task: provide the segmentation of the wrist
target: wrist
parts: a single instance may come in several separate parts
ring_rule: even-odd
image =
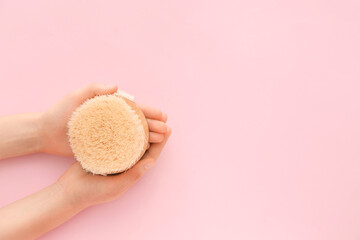
[[[82,182],[75,176],[63,176],[67,174],[65,173],[64,175],[60,177],[54,185],[63,196],[64,201],[72,208],[81,210],[86,208],[92,206],[93,204],[89,198],[84,190],[79,182]]]
[[[0,159],[4,158],[13,157],[40,152],[42,147],[42,141],[40,132],[41,118],[41,113],[27,113],[25,114],[18,114],[14,115],[4,116],[0,118],[0,130],[1,134],[0,141]]]
[[[42,113],[35,113],[34,116],[34,122],[36,137],[36,152],[43,152],[44,144],[43,128]]]
[[[46,139],[44,127],[44,113],[39,113],[37,121],[38,123],[37,133],[38,139],[38,147],[39,152],[45,152],[45,147]]]
[[[38,130],[39,148],[39,152],[52,154],[53,152],[50,150],[53,148],[54,142],[56,143],[57,138],[52,136],[50,133],[54,131],[51,127],[51,120],[48,119],[47,114],[48,113],[44,112],[39,114],[38,121]]]
[[[77,199],[73,196],[77,194],[72,193],[69,189],[68,190],[65,186],[64,187],[60,181],[58,181],[53,184],[50,187],[54,193],[54,194],[58,200],[58,202],[62,204],[61,205],[64,211],[68,211],[70,212],[77,213],[88,207],[88,205],[82,202],[75,200]]]

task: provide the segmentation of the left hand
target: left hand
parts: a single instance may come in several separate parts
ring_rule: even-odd
[[[67,133],[67,124],[73,112],[78,107],[85,101],[98,95],[114,94],[118,88],[117,86],[106,86],[102,84],[94,83],[82,88],[74,91],[70,93],[48,110],[42,114],[40,126],[40,139],[41,151],[52,154],[67,156],[73,156],[73,153],[69,144]],[[165,123],[167,119],[167,116],[159,110],[145,105],[138,105],[143,112],[148,122],[150,132],[149,135],[149,143],[157,143],[162,141],[167,130]]]

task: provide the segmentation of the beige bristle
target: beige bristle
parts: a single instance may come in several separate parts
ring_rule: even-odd
[[[76,109],[68,123],[68,133],[70,145],[76,158],[80,163],[84,169],[95,174],[107,175],[122,172],[132,167],[142,156],[146,150],[148,142],[148,131],[145,119],[139,109],[137,109],[135,104],[128,104],[129,100],[119,96],[111,95],[104,95],[102,96],[97,96],[84,102],[81,106]]]

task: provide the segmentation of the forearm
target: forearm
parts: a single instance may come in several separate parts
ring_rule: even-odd
[[[34,239],[63,223],[72,217],[83,209],[83,207],[75,205],[64,192],[59,183],[54,184],[49,186],[36,193],[25,198],[17,201],[1,209],[0,210],[0,239],[15,239],[13,240],[22,239]]]
[[[40,125],[41,113],[27,113],[23,114],[4,116],[0,117],[0,159],[34,153],[39,152],[41,147],[40,130]]]

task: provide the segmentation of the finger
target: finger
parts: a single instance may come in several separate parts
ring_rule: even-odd
[[[117,85],[109,86],[103,84],[97,83],[93,83],[83,88],[76,90],[74,93],[79,100],[84,101],[87,99],[92,98],[96,96],[110,94],[112,94],[116,92],[118,88]]]
[[[161,121],[166,122],[167,118],[167,115],[161,112],[162,111],[158,109],[153,107],[141,104],[137,104],[140,109],[141,109],[144,114],[146,118],[148,118]]]
[[[161,121],[151,119],[147,119],[148,127],[149,125],[149,130],[152,132],[162,133],[166,133],[167,129],[167,127],[165,123]]]
[[[165,135],[165,140],[160,143],[155,144],[151,144],[150,148],[141,160],[137,162],[134,166],[125,172],[122,173],[118,175],[113,176],[114,181],[115,180],[119,187],[121,191],[119,192],[124,192],[139,180],[151,167],[155,165],[156,161],[156,160],[159,156],[169,137],[171,133],[171,130],[168,126],[167,132]]]
[[[93,83],[93,84],[88,85],[86,89],[87,94],[91,97],[93,97],[99,95],[112,94],[116,92],[118,87],[116,86],[118,85],[109,86],[102,84],[97,83]]]
[[[162,142],[158,143],[152,143],[149,149],[145,154],[143,157],[143,159],[152,159],[156,160],[159,156],[162,150],[171,134],[172,131],[170,127],[167,127],[167,131]]]
[[[164,138],[164,134],[162,134],[154,132],[149,132],[149,142],[152,143],[158,143],[162,142]]]
[[[162,120],[165,124],[167,121],[168,117],[166,113],[163,113],[163,116]]]

